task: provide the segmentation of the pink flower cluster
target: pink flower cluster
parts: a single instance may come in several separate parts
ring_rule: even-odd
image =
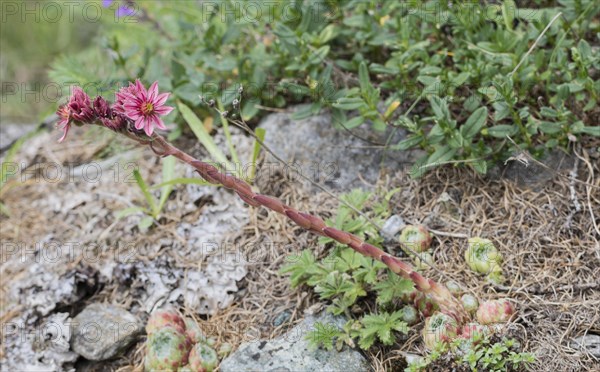
[[[158,94],[158,83],[154,82],[147,91],[140,81],[136,79],[136,83],[129,83],[128,87],[121,88],[116,95],[116,102],[111,106],[103,97],[99,96],[92,102],[89,96],[79,87],[75,87],[68,103],[59,107],[56,114],[60,117],[57,126],[64,133],[59,141],[61,142],[65,139],[72,124],[90,124],[98,122],[112,130],[119,130],[125,128],[130,121],[138,131],[143,129],[146,135],[151,136],[155,127],[159,129],[166,129],[160,116],[169,114],[174,108],[164,104],[171,93]]]
[[[123,114],[134,121],[136,129],[140,130],[143,129],[148,136],[152,135],[155,126],[160,129],[166,129],[163,122],[159,117],[168,114],[173,110],[173,107],[165,106],[164,104],[171,93],[158,94],[158,82],[154,82],[147,91],[138,79],[135,84],[130,83],[128,87],[121,88],[116,95],[116,101],[114,107],[115,111]]]

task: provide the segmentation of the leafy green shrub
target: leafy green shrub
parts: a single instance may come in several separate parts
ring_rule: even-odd
[[[516,371],[525,369],[527,365],[534,362],[535,356],[530,353],[519,352],[521,346],[515,339],[500,338],[496,336],[486,336],[482,334],[476,336],[471,340],[457,339],[449,345],[447,344],[442,344],[425,358],[415,361],[408,366],[405,371],[410,372],[414,372],[428,370],[435,366],[438,366],[443,369],[453,369],[450,367],[466,367],[473,371]]]
[[[294,287],[304,284],[311,286],[321,299],[331,302],[327,310],[336,315],[357,313],[361,315],[356,320],[350,319],[341,330],[330,324],[317,324],[314,330],[307,336],[310,343],[315,346],[322,345],[330,350],[335,345],[339,350],[345,344],[354,346],[354,340],[358,340],[358,345],[364,349],[369,349],[377,340],[385,345],[392,345],[396,340],[396,332],[407,334],[409,325],[417,321],[417,311],[409,305],[402,307],[394,303],[398,298],[406,297],[415,290],[412,281],[387,272],[386,266],[326,237],[320,237],[320,244],[335,243],[334,247],[327,256],[320,260],[316,258],[311,250],[305,250],[296,256],[292,256],[287,259],[288,264],[282,268],[282,272],[290,275],[291,282]],[[351,232],[373,244],[381,243],[382,239],[371,223],[343,204],[339,208],[335,221],[326,221],[335,227]],[[387,204],[394,192],[390,192],[381,200],[372,202],[366,216],[379,224],[389,215]],[[357,189],[340,197],[358,210],[362,209],[374,198],[374,194]],[[369,295],[374,295],[380,311],[369,313],[360,309],[362,305],[359,300],[364,299]]]
[[[246,3],[230,0],[205,6],[190,2],[138,2],[140,18],[138,23],[107,23],[100,42],[109,52],[102,64],[112,56],[112,67],[98,71],[98,63],[89,63],[90,52],[64,58],[55,64],[53,78],[85,85],[87,79],[106,87],[138,77],[148,82],[158,80],[162,89],[174,91],[174,100],[187,102],[203,117],[213,115],[217,125],[221,117],[198,106],[198,94],[219,98],[224,106],[231,104],[240,83],[247,89],[241,115],[247,120],[261,116],[263,107],[281,107],[299,102],[311,103],[293,115],[297,119],[330,110],[337,126],[352,128],[367,122],[377,131],[405,129],[410,135],[399,143],[385,143],[392,151],[420,147],[428,152],[415,169],[416,176],[439,164],[466,164],[483,174],[492,162],[506,159],[512,150],[508,135],[520,147],[539,157],[548,149],[565,147],[582,135],[600,136],[600,129],[597,125],[600,60],[597,46],[593,48],[588,41],[598,36],[600,8],[594,6],[594,0],[562,0],[555,6],[543,8],[517,8],[512,0],[499,5],[477,3],[365,1],[360,0],[311,2],[293,1]],[[176,120],[182,127],[184,122],[179,116]]]

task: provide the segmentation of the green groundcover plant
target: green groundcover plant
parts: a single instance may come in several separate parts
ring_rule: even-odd
[[[185,1],[151,1],[127,2],[132,9],[121,14],[127,22],[108,21],[93,48],[63,57],[56,61],[50,77],[59,82],[76,82],[88,90],[110,91],[139,76],[146,82],[158,81],[163,88],[173,92],[173,99],[188,105],[202,118],[213,116],[216,125],[223,123],[222,117],[198,105],[197,94],[214,99],[220,107],[231,105],[240,85],[245,86],[247,98],[240,109],[244,120],[258,119],[272,108],[280,108],[295,103],[308,103],[293,116],[298,119],[330,110],[335,126],[350,129],[366,123],[375,131],[393,129],[386,142],[378,144],[391,151],[420,147],[428,151],[412,174],[417,176],[439,164],[466,165],[484,174],[492,163],[507,159],[515,149],[513,143],[537,157],[551,149],[568,147],[583,136],[600,136],[598,99],[600,62],[597,41],[600,29],[597,15],[600,10],[594,0],[529,1],[518,7],[514,1],[495,2],[399,1],[241,1],[225,0],[203,4]],[[178,109],[167,118],[178,125],[170,128],[172,137],[179,135],[186,125]],[[406,130],[407,136],[398,143],[391,140],[397,130]],[[99,56],[110,62],[98,66]]]

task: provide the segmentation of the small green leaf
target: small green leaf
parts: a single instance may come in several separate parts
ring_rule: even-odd
[[[587,126],[581,129],[582,134],[583,133],[585,133],[596,137],[600,137],[600,126],[593,127],[589,126]]]
[[[558,112],[555,110],[549,107],[545,107],[545,106],[540,109],[540,111],[541,115],[545,117],[555,118],[558,117]]]
[[[138,222],[138,228],[141,230],[146,230],[154,223],[154,219],[150,216],[147,216],[143,218]]]
[[[511,136],[518,132],[518,127],[517,127],[513,125],[495,125],[495,126],[488,128],[487,127],[483,133],[496,138],[506,138],[506,136]]]
[[[212,138],[206,130],[202,122],[188,106],[178,101],[178,108],[184,119],[188,124],[198,139],[217,163],[225,165],[227,169],[235,169],[229,162],[224,154],[216,145]]]
[[[329,44],[321,47],[314,52],[310,55],[307,61],[308,63],[313,65],[321,63],[326,57],[329,52],[330,48]]]
[[[435,152],[431,154],[427,160],[427,165],[429,166],[431,165],[442,164],[449,160],[453,158],[455,154],[458,150],[447,145],[445,145],[438,148]]]
[[[369,74],[367,66],[365,62],[366,61],[364,61],[360,63],[359,68],[359,82],[361,90],[361,91],[366,92],[371,86]]]
[[[143,179],[139,171],[136,169],[133,173],[134,177],[144,196],[150,208],[150,209],[154,215],[158,214],[154,198],[151,194],[147,185]]]
[[[423,136],[419,135],[413,135],[415,136],[410,136],[407,138],[399,142],[398,144],[391,147],[392,149],[403,150],[407,150],[418,145],[423,139]]]
[[[175,163],[176,159],[172,155],[167,157],[163,158],[163,168],[162,170],[163,182],[173,179],[175,170]],[[168,184],[162,186],[161,195],[159,202],[158,208],[157,212],[160,213],[170,194],[173,188],[173,185]]]
[[[296,121],[305,119],[312,116],[313,114],[311,105],[306,105],[301,107],[291,114],[290,118],[293,120],[297,120]]]
[[[143,208],[139,207],[131,207],[118,211],[115,215],[115,219],[120,219],[139,212],[145,212],[147,211]]]
[[[365,106],[366,105],[363,99],[361,98],[355,97],[353,98],[340,98],[337,102],[333,104],[333,107],[344,110],[354,110]]]
[[[320,32],[319,37],[319,43],[324,44],[336,37],[339,32],[339,30],[335,24],[330,24],[327,26]]]
[[[258,138],[258,140],[255,140],[253,150],[251,161],[251,167],[249,176],[249,180],[254,180],[257,164],[256,164],[259,154],[260,154],[261,144],[260,142],[264,142],[264,140],[266,133],[266,129],[262,128],[255,128],[255,134]]]
[[[487,107],[483,106],[474,111],[467,120],[465,124],[460,128],[463,137],[469,139],[473,137],[480,132],[480,131],[485,125],[487,120],[488,112]]]
[[[352,129],[357,127],[364,123],[364,119],[362,116],[358,116],[351,119],[344,123],[342,124],[348,129]]]
[[[512,0],[508,0],[503,2],[502,7],[502,15],[506,26],[509,30],[513,30],[513,22],[515,18],[516,10],[516,5],[514,1]]]

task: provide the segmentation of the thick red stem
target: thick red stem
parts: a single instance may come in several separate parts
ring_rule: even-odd
[[[409,264],[364,241],[352,234],[327,226],[321,218],[298,211],[275,198],[253,192],[251,186],[237,177],[219,172],[217,168],[209,164],[196,159],[173,146],[158,134],[154,134],[152,138],[154,144],[151,148],[160,155],[172,155],[195,168],[202,178],[213,184],[220,184],[229,189],[233,190],[242,200],[255,207],[262,206],[273,211],[286,216],[299,226],[320,235],[326,236],[350,247],[356,251],[366,256],[371,257],[383,263],[395,273],[405,278],[412,280],[415,285],[416,289],[431,297],[439,306],[442,311],[456,319],[461,324],[467,322],[469,317],[462,305],[444,286],[424,277]],[[156,149],[156,145],[160,146],[160,150]]]

